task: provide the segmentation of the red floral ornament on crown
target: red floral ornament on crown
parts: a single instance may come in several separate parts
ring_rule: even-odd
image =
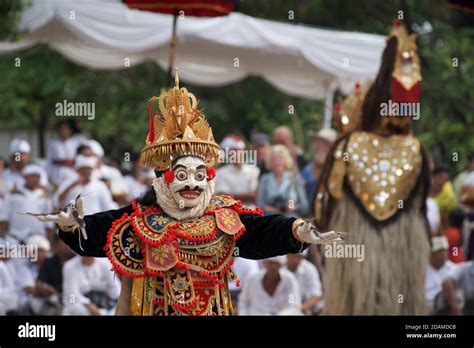
[[[207,178],[208,180],[212,180],[214,179],[216,175],[216,171],[214,167],[208,167],[207,170]]]
[[[174,172],[170,169],[168,169],[164,174],[164,179],[165,183],[169,184],[173,182],[174,178]]]

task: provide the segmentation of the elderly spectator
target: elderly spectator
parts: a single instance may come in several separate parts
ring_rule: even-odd
[[[282,145],[286,147],[289,151],[292,158],[298,169],[303,168],[306,164],[304,157],[303,150],[293,143],[293,136],[291,130],[286,126],[279,126],[274,130],[273,137],[273,143],[276,145]]]
[[[243,289],[239,299],[239,315],[301,315],[300,307],[301,305],[301,297],[297,279],[291,272],[284,268],[286,261],[286,257],[282,256],[278,256],[264,260],[264,269],[253,275],[248,279],[247,283]]]
[[[282,145],[274,145],[271,149],[270,155],[268,159],[269,163],[270,172],[262,176],[257,195],[257,204],[268,213],[277,213],[289,216],[297,216],[306,214],[308,207],[306,196],[304,191],[302,179],[293,171],[293,161],[286,147]]]
[[[241,200],[244,204],[251,205],[255,204],[256,193],[258,185],[259,169],[254,165],[244,163],[245,155],[245,143],[241,138],[231,134],[226,136],[221,143],[221,147],[228,156],[230,163],[218,168],[215,180],[215,190],[217,194],[222,194],[233,195],[237,199]]]

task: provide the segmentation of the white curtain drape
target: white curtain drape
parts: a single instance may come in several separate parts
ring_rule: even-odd
[[[232,13],[228,16],[211,18],[186,17],[178,18],[176,66],[180,67],[180,77],[183,81],[206,86],[221,86],[238,81],[248,76],[260,76],[281,91],[290,95],[312,99],[328,100],[328,91],[338,88],[347,93],[356,80],[362,81],[374,77],[378,69],[381,53],[385,44],[383,36],[361,33],[320,29],[301,25],[258,19],[239,13]],[[81,65],[95,69],[120,69],[147,61],[154,61],[164,69],[168,68],[168,45],[172,28],[172,16],[130,9],[118,0],[32,0],[32,6],[26,9],[21,20],[21,28],[28,32],[24,40],[16,43],[0,42],[0,54],[10,53],[33,46],[38,43],[46,43],[69,59]]]

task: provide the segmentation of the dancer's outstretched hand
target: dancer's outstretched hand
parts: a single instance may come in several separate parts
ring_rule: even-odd
[[[334,231],[324,232],[319,232],[315,226],[311,223],[300,219],[294,222],[298,225],[294,226],[295,237],[300,240],[307,243],[314,244],[339,243],[343,242],[342,234]]]
[[[46,222],[53,222],[59,225],[60,229],[66,232],[75,230],[77,227],[82,229],[85,227],[83,218],[84,216],[84,202],[83,198],[79,195],[75,200],[71,200],[68,205],[62,208],[57,212],[50,213],[46,214],[38,214],[26,213],[29,215],[35,216],[38,220]]]

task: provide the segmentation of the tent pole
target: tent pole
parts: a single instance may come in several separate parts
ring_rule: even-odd
[[[335,84],[331,83],[326,94],[324,108],[324,114],[323,127],[321,128],[331,128],[333,109],[333,104],[334,94],[336,89]]]
[[[174,65],[175,56],[176,50],[176,31],[177,25],[178,11],[175,11],[173,17],[173,23],[172,34],[169,47],[168,64],[167,82],[167,86],[172,86],[172,72]]]

